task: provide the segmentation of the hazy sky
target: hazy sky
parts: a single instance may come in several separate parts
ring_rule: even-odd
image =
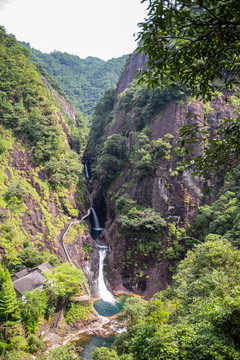
[[[7,32],[15,35],[18,40],[29,42],[33,48],[39,49],[43,52],[51,52],[55,50],[77,55],[84,58],[88,56],[96,56],[106,60],[115,57],[130,53],[136,48],[136,44],[133,34],[138,31],[137,23],[142,21],[146,15],[146,4],[141,4],[141,0],[40,0],[0,0],[0,24],[6,28]]]

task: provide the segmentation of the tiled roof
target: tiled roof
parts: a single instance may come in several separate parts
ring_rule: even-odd
[[[17,277],[19,279],[23,277],[28,274],[28,269],[26,268],[14,274],[13,276]]]
[[[14,281],[13,282],[14,289],[21,294],[25,293],[27,291],[31,291],[38,287],[46,281],[46,278],[37,270],[33,271],[32,271],[27,275],[21,278]]]
[[[47,262],[44,263],[36,267],[35,268],[35,269],[39,269],[41,272],[45,272],[46,270],[53,269],[53,266]]]

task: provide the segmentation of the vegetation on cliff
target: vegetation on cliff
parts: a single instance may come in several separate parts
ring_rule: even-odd
[[[147,303],[135,298],[129,299],[125,305],[125,310],[122,316],[128,324],[127,332],[118,336],[115,342],[115,350],[99,349],[94,351],[93,359],[98,360],[117,359],[126,360],[185,359],[183,360],[204,359],[209,360],[218,359],[233,360],[239,358],[239,317],[240,313],[239,300],[239,278],[240,252],[226,240],[219,237],[213,241],[208,241],[195,247],[193,251],[189,251],[185,259],[180,263],[177,273],[174,277],[174,286],[157,294]]]
[[[142,23],[139,38],[140,51],[148,55],[147,66],[140,69],[141,84],[147,79],[148,85],[161,86],[165,89],[169,84],[173,87],[180,84],[190,89],[197,96],[202,96],[205,101],[205,114],[202,119],[194,107],[186,115],[187,125],[180,130],[180,150],[177,154],[185,157],[185,168],[178,165],[171,173],[172,177],[179,176],[182,170],[193,169],[195,174],[204,175],[206,180],[211,178],[212,173],[218,173],[219,177],[214,179],[215,197],[208,199],[209,203],[202,206],[194,224],[184,223],[185,233],[179,229],[174,229],[175,223],[171,221],[168,225],[168,241],[174,233],[176,239],[184,240],[185,245],[194,247],[178,265],[172,287],[155,295],[147,304],[132,299],[126,306],[125,315],[128,322],[128,330],[116,340],[115,349],[97,349],[93,354],[94,359],[177,359],[238,359],[240,354],[239,293],[239,201],[239,115],[233,112],[239,107],[238,90],[235,85],[239,85],[239,13],[240,9],[239,2],[231,0],[215,1],[154,1],[149,2],[148,18]],[[227,99],[225,104],[228,108],[218,125],[214,124],[211,106],[222,97]],[[136,207],[136,198],[131,198],[119,190],[121,196],[117,201],[117,210],[129,212],[129,208]],[[129,125],[129,118],[134,119],[133,106],[128,108],[124,118]],[[169,261],[177,248],[175,242],[172,247],[168,247],[167,256]],[[187,194],[183,205],[190,210],[190,198]],[[232,89],[232,93],[215,93],[220,90]],[[217,195],[219,184],[217,180],[224,184]],[[131,223],[134,229],[135,222],[129,218],[126,223]],[[129,148],[136,142],[131,139]],[[128,195],[133,195],[132,186]],[[169,214],[172,207],[172,202],[168,209]],[[147,124],[143,122],[139,129]],[[231,174],[226,173],[230,168]],[[195,186],[194,180],[191,185]],[[124,224],[126,219],[122,218]]]
[[[31,55],[35,62],[42,66],[51,76],[64,90],[67,95],[78,109],[85,115],[90,115],[104,93],[106,91],[116,86],[120,74],[128,55],[105,61],[95,57],[87,57],[86,59],[82,59],[75,55],[72,55],[55,51],[49,54],[42,53],[38,50],[32,48],[29,44],[20,41],[20,45],[25,47],[30,50]]]
[[[128,330],[117,338],[114,349],[97,349],[92,356],[94,360],[118,359],[125,360],[170,359],[237,360],[240,355],[240,308],[239,285],[240,263],[239,242],[239,170],[236,166],[239,154],[239,118],[226,118],[216,127],[219,111],[215,106],[225,95],[214,92],[226,85],[232,89],[239,71],[237,52],[239,45],[239,3],[233,0],[213,1],[153,1],[149,4],[149,17],[142,26],[140,47],[148,53],[148,68],[141,69],[142,79],[148,78],[148,84],[172,84],[176,89],[168,87],[151,89],[134,81],[116,98],[115,90],[108,90],[92,114],[90,136],[85,155],[91,166],[91,185],[106,199],[108,211],[105,239],[111,247],[109,258],[113,281],[120,279],[120,284],[131,290],[146,295],[157,293],[147,303],[135,297],[126,301],[122,318]],[[33,65],[28,50],[19,47],[14,37],[7,35],[1,27],[0,70],[0,240],[2,264],[0,268],[0,320],[5,324],[0,333],[0,353],[5,360],[28,358],[27,353],[41,352],[44,348],[43,342],[35,336],[41,320],[51,318],[57,307],[68,301],[65,319],[71,326],[88,318],[90,309],[77,303],[74,296],[82,293],[81,284],[85,281],[82,271],[67,264],[59,264],[55,252],[59,252],[59,233],[69,217],[77,217],[86,200],[81,190],[85,188],[81,177],[82,167],[79,156],[85,145],[86,127],[83,117],[66,114],[61,105],[68,98],[56,82],[39,66]],[[32,268],[47,260],[56,267],[45,275],[53,285],[45,284],[43,290],[25,293],[25,301],[18,301],[9,275],[26,266]],[[65,84],[69,96],[74,102],[83,88],[76,84],[70,89],[69,82],[73,79],[69,69],[79,65],[84,76],[86,70],[77,57],[55,52],[47,56],[30,48],[33,57],[47,68],[52,60],[53,74]],[[219,156],[221,166],[235,167],[231,174],[219,177],[222,187],[218,183],[214,198],[206,200],[201,195],[202,179],[194,178],[189,170],[196,166],[196,173],[207,176],[217,167]],[[77,355],[67,347],[36,357],[40,359],[74,359]],[[224,111],[228,115],[234,113],[234,107],[239,107],[239,97],[235,88]],[[77,230],[82,234],[85,230],[81,223],[66,237],[66,243],[71,244],[75,239]],[[214,100],[205,104],[188,97],[188,86],[192,93]],[[87,58],[95,78],[99,59]],[[180,132],[179,149],[173,134],[186,120],[187,124]],[[87,114],[92,112],[90,96],[84,105]],[[85,253],[89,256],[92,250],[85,244]],[[192,150],[196,156],[194,161],[188,157]],[[53,88],[61,93],[62,97],[54,95]],[[171,281],[173,286],[156,293],[160,289],[164,289]],[[166,111],[169,103],[175,111]],[[61,73],[62,66],[67,68],[67,73]],[[182,158],[186,160],[184,169],[181,165]],[[84,89],[93,84],[91,78]],[[209,42],[209,33],[215,31]],[[100,93],[105,84],[101,83]],[[184,90],[176,84],[184,85]]]
[[[21,48],[13,35],[7,34],[1,26],[0,31],[0,192],[0,246],[1,250],[0,283],[0,320],[2,324],[0,332],[0,354],[3,359],[28,358],[28,353],[41,353],[46,347],[39,337],[31,334],[38,333],[39,323],[50,320],[57,308],[67,299],[71,309],[71,299],[76,294],[81,294],[81,284],[85,279],[82,271],[67,264],[60,265],[51,275],[55,282],[55,287],[44,285],[44,289],[24,293],[25,300],[17,299],[10,275],[27,268],[26,273],[32,269],[33,278],[37,273],[43,282],[45,277],[33,268],[47,261],[54,266],[59,265],[59,259],[64,260],[64,255],[60,241],[60,234],[71,217],[78,218],[79,214],[84,213],[88,203],[85,184],[82,176],[83,166],[81,162],[80,154],[84,148],[88,131],[84,118],[69,105],[65,99],[56,92],[57,85],[47,75],[48,81],[44,78],[32,61],[28,50]],[[62,351],[56,351],[56,358],[67,358],[63,348]],[[79,241],[78,234],[75,234],[75,238]]]
[[[91,121],[92,125],[85,153],[91,165],[92,182],[98,181],[110,207],[114,213],[111,237],[121,238],[125,248],[121,255],[123,271],[127,273],[129,280],[126,284],[130,287],[136,282],[139,289],[144,289],[146,285],[147,271],[151,266],[155,266],[165,258],[173,264],[169,266],[174,271],[174,263],[182,257],[187,245],[181,239],[186,233],[184,221],[176,224],[174,217],[166,220],[160,210],[152,205],[152,200],[147,195],[149,183],[153,183],[154,179],[159,179],[163,187],[168,185],[170,170],[165,171],[171,162],[174,155],[173,148],[173,135],[165,133],[163,137],[157,136],[150,129],[154,123],[156,127],[161,128],[161,111],[164,111],[171,102],[180,106],[185,103],[187,93],[179,89],[174,91],[169,88],[163,91],[159,88],[155,91],[146,87],[145,85],[139,86],[135,80],[118,96],[114,104],[114,91],[106,93],[96,108]],[[172,200],[166,194],[166,201],[171,205]],[[167,236],[169,243],[166,247],[165,240]],[[158,178],[161,171],[161,179]]]
[[[218,2],[212,0],[204,1],[156,1],[150,1],[147,20],[139,25],[141,29],[138,35],[139,44],[139,52],[143,52],[149,56],[145,68],[141,70],[141,82],[147,81],[149,85],[171,86],[175,87],[180,84],[184,87],[190,88],[195,95],[202,97],[204,101],[213,100],[222,90],[227,102],[235,102],[235,106],[239,109],[239,98],[238,92],[240,68],[238,58],[240,39],[239,23],[240,7],[239,1],[233,0],[225,0]],[[192,159],[186,158],[185,167],[194,169],[196,174],[204,175],[208,180],[215,173],[221,173],[231,169],[238,164],[240,151],[239,146],[239,110],[234,115],[226,116],[219,121],[216,131],[212,132],[201,128],[197,116],[194,124],[184,126],[180,132],[181,138],[182,153],[191,155]],[[193,149],[196,145],[204,149],[204,155],[195,156]],[[234,94],[228,90],[238,89]]]
[[[43,242],[47,241],[47,247],[53,251],[57,240],[57,234],[64,225],[69,215],[74,217],[78,215],[75,199],[77,199],[79,206],[84,206],[85,196],[80,193],[76,196],[76,190],[84,187],[81,176],[83,167],[78,154],[72,148],[76,147],[79,152],[84,145],[84,140],[80,143],[86,135],[84,127],[77,127],[76,121],[63,111],[60,101],[53,97],[31,60],[28,51],[19,46],[14,36],[6,34],[2,27],[0,33],[1,40],[0,95],[0,141],[1,145],[0,164],[0,180],[1,184],[0,209],[1,244],[5,262],[12,266],[21,263],[19,249],[28,241],[34,241],[37,246],[43,249]],[[54,214],[48,209],[52,206]],[[31,222],[35,221],[35,230]]]

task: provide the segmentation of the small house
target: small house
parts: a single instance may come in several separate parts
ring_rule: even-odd
[[[25,269],[17,273],[12,276],[12,281],[17,297],[20,298],[24,297],[24,293],[28,291],[33,291],[37,289],[41,291],[42,291],[43,287],[43,285],[46,281],[46,278],[44,276],[44,272],[47,270],[53,269],[53,266],[47,262],[46,263],[39,265],[32,269]]]

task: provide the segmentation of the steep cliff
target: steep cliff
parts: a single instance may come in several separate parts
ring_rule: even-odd
[[[127,55],[105,61],[99,58],[90,56],[85,59],[81,59],[80,57],[57,51],[48,54],[32,48],[28,43],[20,42],[20,45],[27,48],[30,52],[32,57],[36,63],[40,64],[41,67],[46,70],[57,83],[61,85],[65,92],[77,108],[85,115],[90,115],[93,111],[96,105],[105,91],[110,88],[116,86],[118,80],[123,66],[126,60]]]
[[[72,218],[77,219],[83,216],[87,211],[89,204],[82,172],[83,168],[78,152],[84,144],[85,126],[82,118],[67,101],[54,90],[45,78],[40,75],[33,64],[27,51],[20,48],[14,36],[5,34],[4,28],[0,28],[0,59],[1,63],[0,72],[0,143],[0,237],[1,259],[11,267],[16,267],[20,262],[18,255],[21,249],[31,244],[38,248],[48,258],[51,254],[56,254],[60,260],[66,260],[61,243],[61,235]],[[80,232],[81,236],[73,230],[69,247],[73,248],[77,242],[82,250],[83,242],[91,241],[86,228]],[[83,250],[81,256],[75,258],[78,266],[88,255]]]
[[[235,107],[230,103],[226,104],[221,96],[216,96],[212,103],[204,104],[201,99],[195,100],[180,88],[154,91],[143,85],[139,87],[134,79],[134,73],[143,69],[145,57],[134,53],[130,57],[120,78],[115,95],[107,94],[95,112],[86,155],[90,163],[93,176],[92,184],[95,210],[101,215],[101,207],[105,205],[107,210],[105,227],[101,238],[110,246],[108,269],[108,279],[114,291],[134,291],[148,298],[158,291],[167,287],[178,263],[192,244],[191,230],[200,205],[207,201],[201,192],[202,186],[201,178],[193,177],[190,171],[182,171],[179,165],[180,158],[177,154],[178,131],[183,125],[197,122],[214,133],[218,119],[233,113]],[[197,148],[193,150],[196,155],[202,151]]]

